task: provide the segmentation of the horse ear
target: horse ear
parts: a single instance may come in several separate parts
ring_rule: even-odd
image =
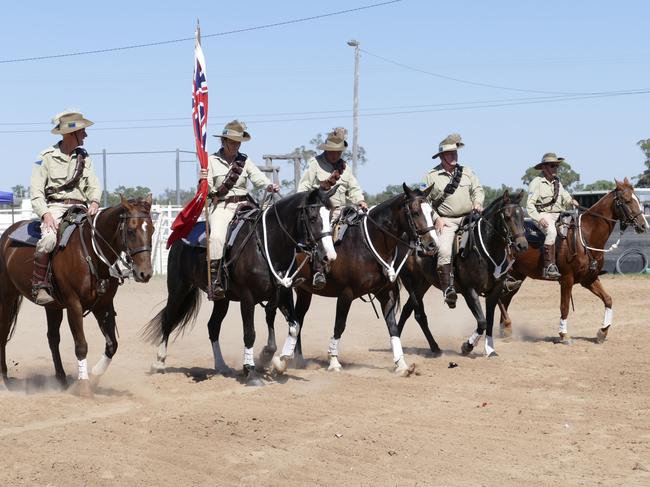
[[[615,185],[618,187],[620,187],[622,183],[618,180],[615,177],[614,179]]]
[[[130,211],[132,209],[132,205],[129,202],[127,198],[125,198],[123,194],[120,194],[120,202],[122,207]]]
[[[510,194],[508,189],[505,189],[502,196],[503,202],[505,204],[510,204],[511,200]]]
[[[514,201],[516,204],[520,204],[522,200],[525,193],[525,192],[522,188],[517,194],[515,197]]]
[[[631,184],[627,176],[624,179],[624,184],[628,186],[631,186]]]
[[[431,185],[422,191],[422,196],[426,198],[427,197],[428,197],[431,192],[433,188],[433,184],[431,184]]]
[[[147,205],[151,206],[152,202],[152,194],[150,193],[146,196],[145,202]]]
[[[405,182],[403,182],[402,187],[405,194],[410,198],[412,198],[414,194],[413,190],[411,190]]]

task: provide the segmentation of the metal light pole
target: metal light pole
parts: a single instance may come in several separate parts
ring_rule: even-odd
[[[357,176],[358,146],[358,95],[359,73],[360,45],[359,41],[352,39],[347,42],[348,45],[355,48],[355,58],[354,81],[353,108],[353,137],[352,156],[353,174]]]

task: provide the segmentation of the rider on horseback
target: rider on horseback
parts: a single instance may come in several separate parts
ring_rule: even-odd
[[[369,210],[364,198],[363,192],[355,176],[350,170],[346,170],[348,164],[340,157],[348,145],[346,140],[347,129],[339,127],[327,135],[326,141],[317,147],[324,152],[308,160],[308,168],[300,180],[297,191],[306,191],[318,188],[328,190],[337,185],[337,191],[331,196],[330,201],[333,208],[330,220],[335,221],[340,214],[341,208],[348,204],[357,205],[364,211]],[[320,262],[315,262],[312,286],[316,290],[322,289],[327,283]]]
[[[557,234],[556,223],[561,213],[579,205],[563,187],[557,175],[558,167],[565,158],[557,157],[555,153],[546,153],[542,158],[541,162],[535,165],[535,169],[541,170],[543,175],[533,179],[529,186],[529,192],[526,209],[529,217],[535,221],[546,236],[544,241],[543,256],[543,278],[550,280],[558,280],[561,276],[556,264],[555,253],[555,245]]]
[[[246,154],[239,152],[241,142],[250,140],[251,136],[246,130],[246,124],[237,120],[233,120],[226,125],[221,133],[214,136],[221,138],[221,149],[208,158],[208,170],[201,170],[199,180],[207,179],[209,187],[209,195],[212,199],[212,208],[209,219],[210,233],[210,263],[212,280],[209,297],[212,301],[225,298],[225,291],[221,283],[221,267],[220,262],[223,256],[228,227],[233,218],[240,203],[247,201],[247,184],[249,180],[256,189],[265,189],[270,192],[278,192],[280,189],[278,185],[271,182]]]
[[[41,220],[41,237],[37,244],[35,253],[32,283],[32,295],[36,304],[45,305],[54,301],[51,295],[51,286],[47,278],[47,272],[50,256],[56,245],[59,222],[66,211],[73,205],[86,205],[90,202],[87,214],[91,217],[97,213],[101,196],[100,184],[93,168],[91,159],[83,148],[84,140],[87,135],[85,129],[94,123],[84,118],[82,114],[76,111],[65,111],[55,116],[52,121],[55,125],[50,133],[63,136],[61,141],[41,152],[32,172],[30,187],[32,209]]]
[[[445,302],[451,308],[455,307],[457,296],[451,276],[452,266],[452,248],[455,234],[465,216],[474,211],[483,212],[484,191],[477,177],[469,167],[458,165],[458,155],[457,150],[464,146],[460,134],[451,134],[440,143],[438,152],[432,156],[433,159],[440,157],[441,163],[426,174],[424,180],[426,186],[433,186],[429,196],[432,202],[434,224],[439,237],[438,248],[437,271]]]

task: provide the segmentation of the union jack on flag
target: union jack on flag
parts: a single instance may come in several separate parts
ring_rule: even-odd
[[[208,90],[205,66],[205,60],[200,42],[200,32],[198,27],[196,33],[192,102],[192,114],[197,156],[202,169],[208,169],[207,134],[208,106]],[[172,224],[172,232],[167,242],[167,249],[177,240],[187,236],[201,214],[208,194],[208,180],[202,179],[195,196],[181,211]]]

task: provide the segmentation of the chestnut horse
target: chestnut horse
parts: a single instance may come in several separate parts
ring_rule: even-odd
[[[151,256],[151,244],[154,227],[150,216],[151,200],[150,196],[145,199],[131,200],[121,199],[121,203],[98,213],[91,222],[89,218],[84,219],[72,234],[66,246],[55,251],[51,259],[54,302],[45,307],[47,319],[47,336],[54,364],[56,379],[64,388],[68,385],[59,350],[60,328],[65,308],[75,345],[75,352],[78,362],[78,376],[81,395],[92,396],[87,367],[87,346],[83,326],[83,317],[89,312],[93,313],[106,340],[105,353],[92,370],[92,374],[97,378],[105,373],[117,349],[115,313],[113,303],[118,286],[126,276],[117,266],[118,261],[132,272],[136,282],[148,282],[152,275]],[[20,221],[10,227],[0,238],[0,365],[4,383],[8,388],[10,384],[7,374],[6,345],[14,331],[23,295],[31,300],[33,256],[36,247],[16,242],[10,238],[13,231],[30,222]],[[126,254],[126,258],[121,257],[122,252]]]
[[[570,344],[571,340],[567,328],[567,323],[572,287],[578,283],[601,299],[605,308],[603,322],[597,333],[597,340],[600,344],[605,340],[613,317],[611,296],[605,291],[599,278],[604,262],[605,246],[618,221],[622,232],[631,225],[638,234],[647,231],[648,225],[639,201],[630,182],[626,179],[622,182],[615,180],[616,187],[580,215],[576,224],[571,226],[565,239],[556,240],[557,263],[561,276],[559,280],[561,289],[560,321],[559,334],[561,343]],[[530,245],[529,250],[518,255],[511,271],[511,276],[516,280],[523,280],[527,277],[542,279],[542,257],[539,247]],[[511,322],[507,312],[508,307],[519,286],[501,295],[501,323],[503,334],[507,336],[512,333]]]

